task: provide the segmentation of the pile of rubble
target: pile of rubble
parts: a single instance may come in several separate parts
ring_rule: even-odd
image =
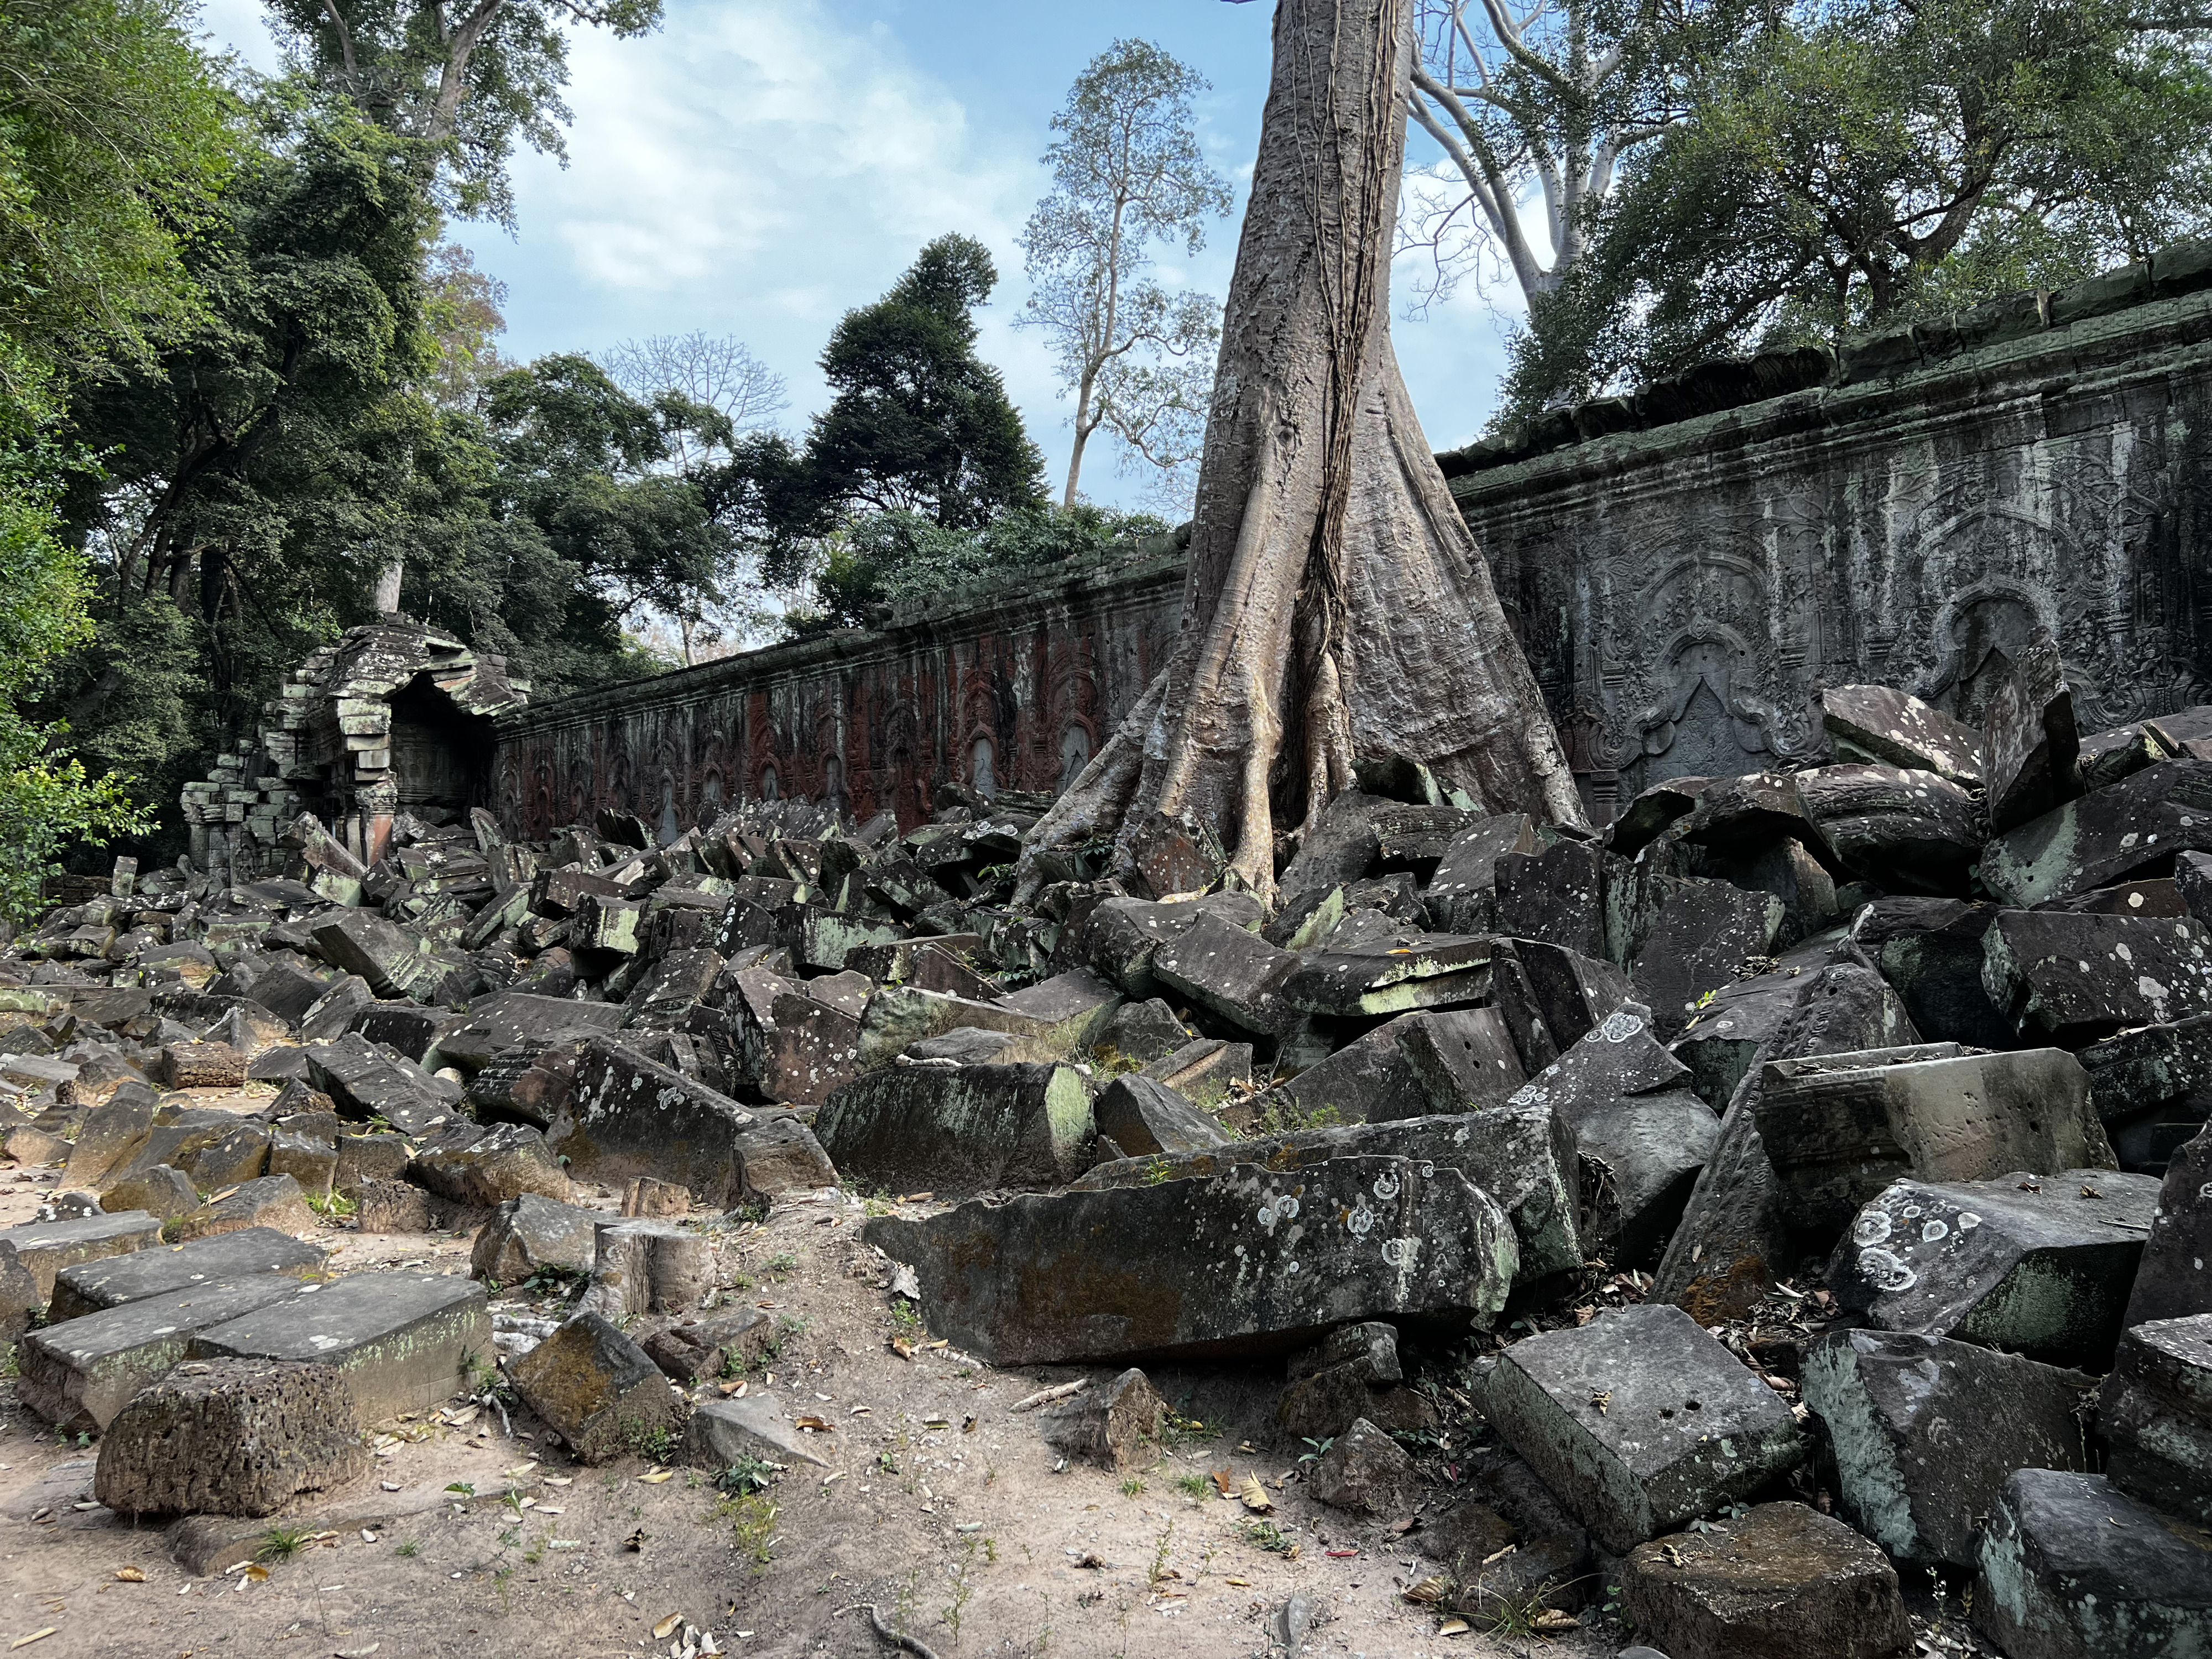
[[[587,1460],[665,1432],[702,1464],[807,1455],[771,1398],[685,1399],[763,1335],[758,1312],[702,1315],[714,1273],[689,1210],[748,1211],[829,1185],[883,1198],[866,1234],[933,1333],[992,1365],[1095,1364],[1122,1374],[1046,1416],[1054,1445],[1117,1463],[1164,1408],[1134,1362],[1175,1358],[1279,1369],[1283,1434],[1321,1445],[1315,1496],[1403,1531],[1425,1506],[1441,1572],[1409,1591],[1447,1615],[1534,1599],[1573,1610],[1613,1585],[1638,1637],[1680,1659],[1758,1652],[1899,1656],[1915,1650],[1898,1566],[1970,1584],[1973,1621],[2014,1659],[2212,1651],[2212,708],[2080,738],[2055,650],[2030,651],[1981,732],[1881,687],[1825,694],[1832,765],[1654,787],[1596,836],[1477,812],[1408,763],[1366,765],[1284,865],[1274,910],[1224,886],[1206,839],[1156,824],[1119,880],[1102,845],[1015,866],[1043,800],[945,794],[928,825],[847,824],[801,802],[754,803],[662,845],[639,819],[610,811],[541,846],[403,817],[373,868],[306,817],[285,833],[286,873],[240,884],[119,869],[112,896],[51,915],[0,960],[0,1085],[16,1097],[11,1156],[66,1166],[51,1218],[0,1235],[0,1310],[21,1336],[21,1398],[56,1424],[100,1430],[100,1499],[131,1513],[258,1514],[354,1474],[361,1429],[450,1395],[495,1351],[514,1393]],[[295,1238],[309,1204],[373,1231],[472,1227],[480,1279],[575,1278],[567,1320],[492,1332],[481,1286],[416,1274],[329,1278]],[[1488,1425],[1437,1505],[1416,1447],[1444,1410]],[[253,1079],[280,1086],[252,1120],[160,1091]],[[578,1182],[626,1193],[622,1218],[573,1202]]]

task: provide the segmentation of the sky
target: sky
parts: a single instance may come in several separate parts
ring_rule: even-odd
[[[699,331],[738,337],[788,381],[790,404],[781,422],[796,434],[828,398],[815,361],[839,316],[881,295],[933,235],[958,230],[982,240],[998,259],[1002,282],[980,319],[983,355],[1000,368],[1057,489],[1067,465],[1069,409],[1041,337],[1014,326],[1026,291],[1018,234],[1049,179],[1041,162],[1051,118],[1084,65],[1121,36],[1150,39],[1204,75],[1213,88],[1198,105],[1199,137],[1212,164],[1238,187],[1239,203],[1195,260],[1163,250],[1162,277],[1225,294],[1268,78],[1272,5],[1204,0],[1114,0],[1106,6],[1032,0],[669,0],[660,31],[631,41],[580,28],[572,34],[568,166],[524,151],[514,161],[518,227],[459,223],[452,232],[507,289],[506,356],[524,360],[554,350],[598,351],[628,338]],[[1476,437],[1495,404],[1514,296],[1467,285],[1423,319],[1396,321],[1399,356],[1428,437],[1440,449]],[[202,27],[211,41],[265,69],[276,63],[258,0],[203,0]],[[1083,472],[1085,493],[1108,503],[1139,505],[1141,478],[1121,476],[1094,445]]]

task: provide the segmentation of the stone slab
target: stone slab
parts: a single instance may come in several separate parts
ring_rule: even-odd
[[[199,1285],[267,1273],[302,1279],[321,1276],[327,1262],[325,1252],[315,1245],[271,1229],[253,1228],[165,1248],[153,1248],[122,1256],[76,1265],[59,1271],[55,1279],[49,1317],[58,1322],[133,1302],[185,1291]]]
[[[160,1242],[162,1223],[143,1212],[128,1211],[76,1219],[25,1224],[0,1231],[0,1255],[12,1255],[31,1273],[41,1304],[51,1298],[56,1276],[63,1268],[142,1250]]]
[[[2108,1447],[2107,1474],[2114,1484],[2144,1503],[2201,1523],[2212,1523],[2212,1312],[2134,1325],[2122,1338],[2113,1370],[2104,1384],[2099,1425]]]

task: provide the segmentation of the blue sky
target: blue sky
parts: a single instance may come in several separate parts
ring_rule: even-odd
[[[1050,118],[1085,62],[1120,35],[1154,40],[1213,82],[1200,109],[1200,137],[1216,166],[1241,187],[1249,176],[1266,90],[1273,6],[1207,0],[1116,0],[1108,6],[1019,0],[670,0],[660,32],[628,42],[580,30],[573,37],[568,167],[526,154],[514,162],[519,230],[460,224],[453,232],[508,289],[507,353],[522,359],[555,349],[596,350],[629,337],[697,331],[736,335],[789,380],[794,431],[826,396],[813,362],[840,314],[882,294],[929,236],[955,229],[980,237],[998,255],[1003,281],[983,320],[983,351],[1000,366],[1056,482],[1066,469],[1067,409],[1038,337],[1012,326],[1024,292],[1016,234],[1048,180],[1040,163]],[[1475,436],[1495,404],[1508,293],[1485,297],[1470,284],[1422,321],[1397,321],[1399,353],[1428,436],[1440,448]],[[257,0],[204,0],[202,24],[213,40],[264,66],[273,61]],[[1225,291],[1242,201],[1196,261],[1162,260],[1217,297]],[[1085,462],[1085,490],[1098,500],[1135,501],[1138,489],[1100,455]]]

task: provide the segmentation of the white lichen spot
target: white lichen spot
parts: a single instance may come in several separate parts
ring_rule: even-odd
[[[1948,1224],[1940,1218],[1931,1218],[1923,1224],[1921,1236],[1923,1242],[1933,1244],[1948,1236],[1951,1230]]]
[[[1893,1224],[1891,1218],[1883,1211],[1870,1209],[1857,1218],[1853,1229],[1854,1243],[1863,1248],[1880,1244],[1890,1237]]]
[[[1621,1009],[1609,1016],[1595,1034],[1609,1043],[1620,1044],[1644,1030],[1644,1021]]]
[[[1401,1189],[1401,1184],[1395,1173],[1385,1171],[1375,1179],[1372,1188],[1377,1198],[1386,1202],[1394,1200]]]
[[[1895,1293],[1909,1289],[1917,1282],[1917,1274],[1895,1255],[1883,1249],[1862,1249],[1859,1258],[1859,1267],[1863,1276],[1880,1291]]]

